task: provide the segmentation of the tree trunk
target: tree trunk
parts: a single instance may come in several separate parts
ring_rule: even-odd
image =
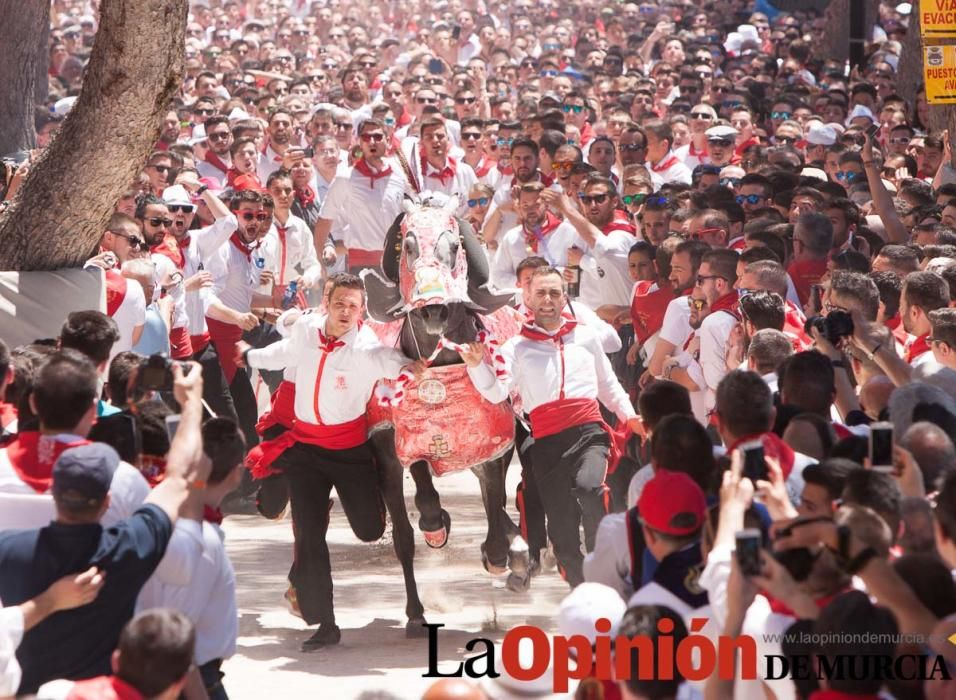
[[[48,270],[81,265],[95,247],[121,195],[140,170],[159,134],[161,121],[182,78],[187,0],[101,0],[99,24],[81,94],[56,137],[31,169],[17,197],[0,219],[0,270]],[[6,12],[0,38],[5,43],[10,43],[10,19],[26,11],[21,0],[0,0],[0,8],[4,3],[18,5],[16,12]],[[31,81],[30,87],[16,90],[32,98],[35,62],[20,67],[21,78]],[[32,129],[32,110],[28,118]]]
[[[45,38],[48,34],[50,4],[48,0],[0,0],[0,75],[0,156],[34,148],[36,143],[34,123],[34,102],[38,77],[38,57],[47,53]]]
[[[832,0],[824,13],[826,20],[826,30],[824,36],[824,44],[826,51],[821,55],[844,64],[849,59],[849,0]]]

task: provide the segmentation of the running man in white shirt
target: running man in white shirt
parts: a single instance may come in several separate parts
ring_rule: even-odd
[[[531,447],[532,466],[547,516],[548,532],[564,576],[572,588],[583,581],[580,527],[583,519],[586,549],[592,550],[598,523],[610,509],[610,493],[604,482],[611,441],[600,413],[599,400],[636,432],[641,426],[628,397],[618,382],[594,331],[562,315],[568,297],[560,271],[549,267],[533,271],[530,304],[536,319],[522,327],[521,333],[501,347],[508,372],[500,379],[485,361],[481,344],[471,344],[462,354],[474,385],[489,402],[505,401],[514,387],[530,417],[534,443]]]

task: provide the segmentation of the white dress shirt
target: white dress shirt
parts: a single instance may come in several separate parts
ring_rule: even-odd
[[[262,258],[261,250],[253,249],[249,257],[230,241],[221,247],[209,258],[206,268],[213,276],[212,286],[202,290],[204,309],[208,310],[213,301],[217,300],[225,306],[241,313],[250,312],[254,295],[260,284],[260,269],[255,261]]]
[[[674,345],[680,352],[692,331],[690,324],[690,309],[687,296],[678,296],[671,300],[666,308],[658,340],[664,340]]]
[[[600,235],[596,238],[594,246],[589,246],[579,236],[575,245],[585,251],[581,264],[581,302],[593,309],[608,304],[630,307],[634,283],[630,278],[628,271],[628,252],[637,240],[634,235],[622,230],[614,230],[609,233]]]
[[[238,630],[238,615],[235,590],[235,573],[224,546],[222,530],[216,524],[181,518],[177,522],[163,558],[152,576],[143,587],[137,600],[137,611],[156,608],[172,608],[188,616],[196,627],[195,664],[200,665],[216,659],[224,659],[234,655]]]
[[[275,220],[260,244],[261,255],[265,260],[265,269],[274,272],[276,285],[285,285],[301,276],[310,284],[316,284],[321,277],[322,269],[317,257],[312,234],[305,221],[300,218],[290,214],[283,227]]]
[[[348,223],[348,229],[344,233],[343,243],[350,248],[372,251],[383,250],[386,232],[402,210],[402,204],[405,194],[412,192],[398,164],[387,161],[392,167],[391,175],[374,180],[371,184],[369,178],[352,168],[342,175],[335,178],[322,205],[319,216],[335,223]]]
[[[559,400],[562,387],[565,399],[585,398],[598,400],[622,420],[626,421],[636,416],[630,400],[618,381],[594,330],[584,325],[579,325],[561,338],[560,343],[530,339],[519,334],[507,341],[500,349],[505,363],[505,376],[500,379],[485,361],[476,367],[469,367],[468,372],[475,387],[489,402],[498,403],[507,399],[513,388],[521,396],[523,411],[530,413],[539,406]]]
[[[656,166],[648,162],[646,166],[649,172],[658,176],[665,184],[676,183],[692,185],[692,173],[689,167],[675,155],[673,151],[669,151]]]
[[[215,221],[212,225],[190,232],[189,245],[184,248],[185,259],[184,274],[187,279],[206,267],[206,262],[212,258],[229,239],[238,226],[238,222],[234,214],[229,215]],[[190,336],[199,336],[206,332],[205,312],[201,290],[185,292],[185,301],[188,320],[188,328]]]
[[[145,323],[146,308],[147,304],[142,285],[133,279],[126,279],[126,291],[123,299],[112,317],[118,326],[120,338],[113,346],[110,353],[110,360],[121,352],[131,350],[133,346],[133,335],[137,327],[142,327]]]
[[[715,406],[716,390],[719,383],[727,373],[726,355],[727,351],[727,341],[733,329],[738,324],[738,319],[730,313],[725,311],[717,311],[707,315],[702,322],[697,334],[700,339],[700,352],[698,362],[703,372],[703,377],[705,384],[705,405],[708,412]]]
[[[271,174],[279,169],[282,165],[283,157],[279,155],[269,144],[259,157],[257,169],[257,177],[264,187],[268,178]]]
[[[517,226],[507,231],[500,239],[491,270],[491,282],[500,290],[514,288],[517,283],[516,269],[519,263],[526,258],[533,255],[543,257],[554,267],[567,267],[567,250],[579,240],[576,229],[569,223],[564,221],[538,242],[538,251],[530,252],[522,226]]]
[[[396,379],[404,366],[410,362],[400,351],[382,345],[373,331],[365,326],[353,329],[340,338],[345,345],[327,353],[320,349],[319,331],[325,332],[326,315],[308,314],[298,319],[293,326],[289,337],[261,349],[252,350],[247,354],[249,366],[259,369],[281,370],[294,365],[296,369],[295,415],[298,420],[315,425],[335,425],[349,422],[363,415],[376,384],[382,378]]]

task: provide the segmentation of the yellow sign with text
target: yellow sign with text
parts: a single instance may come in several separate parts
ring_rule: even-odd
[[[924,50],[924,72],[927,102],[931,104],[956,104],[956,46],[926,46]]]
[[[919,19],[921,37],[942,38],[956,38],[956,0],[920,0],[919,5],[920,18]]]

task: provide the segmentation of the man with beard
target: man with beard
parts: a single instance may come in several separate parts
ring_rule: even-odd
[[[204,156],[197,164],[197,169],[201,177],[215,178],[218,182],[225,182],[231,163],[230,149],[233,139],[228,120],[226,116],[216,115],[206,120],[205,130],[208,147]]]
[[[322,251],[323,261],[329,266],[336,261],[334,249],[326,245],[334,224],[338,228],[348,225],[342,241],[347,248],[349,270],[354,274],[361,269],[377,267],[381,264],[385,234],[401,211],[403,198],[411,189],[400,168],[396,167],[385,157],[387,145],[384,123],[374,118],[363,121],[358,130],[362,156],[349,171],[335,178],[322,205],[314,230],[315,251]]]
[[[247,190],[235,194],[230,206],[237,227],[229,237],[229,243],[222,246],[205,261],[212,280],[203,297],[207,325],[211,342],[214,346],[248,446],[259,443],[254,427],[257,419],[257,408],[254,394],[247,372],[238,370],[236,362],[236,347],[244,332],[258,326],[258,318],[252,312],[252,308],[273,308],[279,305],[272,296],[258,293],[264,260],[258,246],[263,223],[271,218],[263,208],[263,195],[258,192]]]
[[[684,303],[688,310],[688,335],[682,346],[663,361],[661,378],[676,382],[688,390],[693,414],[698,421],[705,424],[707,415],[705,387],[706,383],[700,361],[700,348],[701,344],[700,331],[702,324],[709,315],[711,310],[703,290],[695,285],[689,296],[673,300]]]
[[[369,99],[368,90],[369,85],[367,77],[363,71],[361,65],[353,64],[346,68],[342,76],[342,83],[344,102],[345,106],[353,112],[360,109],[368,104]]]
[[[663,376],[665,360],[684,348],[691,334],[690,318],[691,308],[688,304],[687,298],[695,288],[698,270],[704,253],[709,250],[709,246],[701,241],[690,240],[681,242],[675,249],[671,259],[671,273],[668,279],[672,286],[675,297],[667,306],[658,339],[653,352],[647,363],[647,370],[641,378],[642,386],[652,379]]]
[[[269,119],[267,132],[268,138],[268,144],[260,157],[257,172],[260,182],[265,184],[270,174],[282,166],[284,156],[298,144],[293,144],[295,135],[293,130],[295,122],[293,115],[287,111],[280,109],[272,113]]]
[[[705,381],[706,410],[713,409],[718,384],[728,371],[726,361],[728,339],[740,320],[737,291],[734,287],[737,278],[736,273],[738,252],[728,249],[713,249],[703,255],[696,280],[696,289],[702,293],[710,312],[702,322],[699,333],[700,341],[699,361]]]
[[[441,193],[450,196],[456,195],[460,198],[458,214],[463,217],[467,210],[466,199],[473,185],[478,182],[472,167],[449,156],[450,145],[448,132],[444,120],[437,116],[428,116],[421,121],[419,143],[412,145],[409,163],[414,177],[418,182],[421,191]]]
[[[500,239],[497,251],[491,267],[491,282],[500,289],[515,288],[517,281],[517,269],[521,261],[530,256],[542,256],[552,267],[565,267],[568,263],[569,250],[578,237],[574,226],[551,213],[542,195],[545,186],[540,182],[531,181],[516,185],[516,207],[520,224],[507,231]]]
[[[533,471],[546,513],[548,530],[564,577],[572,588],[583,581],[580,531],[583,520],[586,549],[592,551],[598,522],[608,511],[610,494],[604,482],[611,443],[600,412],[599,401],[636,431],[640,425],[630,401],[617,380],[594,331],[562,315],[568,297],[561,272],[550,266],[533,271],[529,295],[535,322],[524,324],[520,333],[501,348],[507,370],[502,378],[484,361],[484,348],[475,342],[461,353],[474,386],[487,400],[497,403],[508,399],[512,388],[520,395],[524,409],[529,413],[534,444],[530,447]]]
[[[525,137],[518,137],[511,142],[509,160],[513,175],[511,179],[504,178],[499,185],[488,213],[483,231],[487,239],[495,240],[499,231],[508,231],[518,224],[521,215],[516,211],[516,187],[528,183],[539,182],[544,187],[558,188],[552,179],[541,172],[539,168],[539,148],[537,143]],[[556,152],[554,162],[567,162],[567,158],[560,149]],[[560,173],[556,170],[556,175],[570,177],[570,170],[564,170]]]

